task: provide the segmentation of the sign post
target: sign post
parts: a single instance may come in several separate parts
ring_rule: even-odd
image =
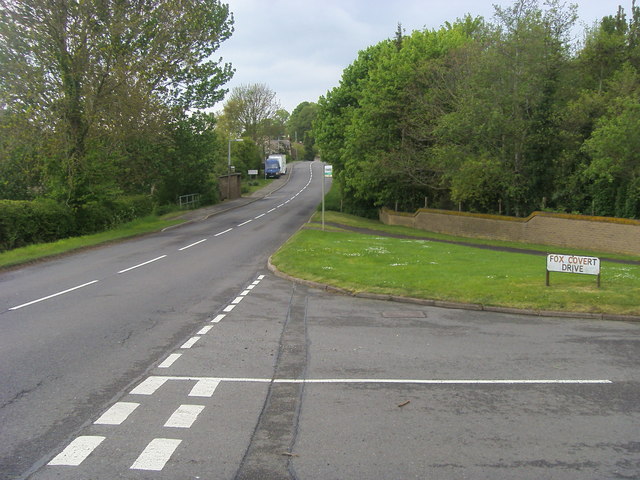
[[[560,254],[547,254],[546,281],[546,286],[550,286],[550,272],[585,274],[597,276],[597,287],[600,288],[600,259],[596,257],[591,257]]]
[[[332,165],[324,165],[324,172],[322,182],[322,230],[325,231],[325,178],[332,178]]]

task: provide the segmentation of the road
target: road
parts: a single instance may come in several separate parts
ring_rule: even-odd
[[[298,166],[288,185],[269,199],[176,230],[2,275],[2,407],[0,411],[2,462],[1,478],[62,479],[388,479],[427,478],[450,479],[577,479],[636,478],[640,476],[640,325],[631,323],[532,317],[438,308],[345,297],[297,285],[271,275],[265,268],[266,257],[307,218],[319,195],[320,165],[315,163],[313,180]],[[34,304],[29,302],[96,280],[81,288]],[[261,215],[282,203],[277,216],[267,222]],[[45,278],[55,278],[53,290]]]

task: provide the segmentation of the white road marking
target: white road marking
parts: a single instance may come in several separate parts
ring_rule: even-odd
[[[256,285],[250,284],[252,285],[247,286],[247,290],[253,290],[251,289],[255,288]]]
[[[68,445],[64,450],[48,463],[48,465],[56,466],[60,465],[67,466],[78,466],[104,441],[106,437],[100,436],[79,436]]]
[[[264,213],[259,215],[255,217],[254,218],[254,219],[258,219],[266,215],[266,213]]]
[[[250,293],[250,289],[246,289],[248,290],[244,290],[240,295],[241,296],[245,296],[249,294]]]
[[[206,241],[208,239],[203,239],[201,240],[186,246],[179,249],[179,251],[182,251],[197,245]]]
[[[235,298],[231,303],[235,305],[239,304],[244,298],[243,296],[239,296]]]
[[[257,278],[258,281],[264,279],[265,277],[265,275],[259,275]]]
[[[158,364],[158,368],[167,368],[171,367],[176,360],[183,354],[180,353],[171,353],[159,366]]]
[[[8,309],[11,310],[17,310],[21,308],[41,302],[61,295],[71,292],[90,285],[94,284],[98,282],[98,280],[93,280],[95,281],[88,282],[84,284],[76,286],[60,292],[35,300]]]
[[[180,348],[185,349],[189,349],[202,337],[197,336],[193,336],[195,337],[192,337],[183,344]]]
[[[223,314],[220,314],[211,320],[211,323],[217,323],[221,321],[227,315]]]
[[[130,469],[141,470],[161,471],[174,452],[183,440],[175,439],[156,438],[152,440],[130,468]]]
[[[119,402],[115,404],[108,410],[97,420],[93,423],[100,425],[121,425],[128,417],[140,404],[132,402]]]
[[[225,230],[214,235],[214,237],[217,237],[229,232],[234,229],[232,228],[228,228],[230,229]]]
[[[163,255],[153,259],[134,266],[128,268],[117,272],[119,274],[125,273],[132,270],[149,264],[157,261],[166,257],[167,257],[167,255]]]
[[[275,207],[271,209],[266,212],[266,213],[270,213],[276,210],[276,209]]]
[[[130,392],[130,394],[135,395],[151,395],[155,393],[170,377],[151,376],[147,378]]]
[[[232,311],[235,307],[236,306],[235,304],[231,304],[227,306],[223,309],[223,311],[228,313]]]
[[[241,227],[253,221],[253,219],[250,219],[238,225],[237,226],[237,227]]]
[[[204,405],[185,405],[183,404],[174,412],[164,425],[164,427],[179,428],[190,428],[195,421],[198,415],[202,412],[205,407]]]
[[[200,378],[190,392],[188,396],[193,397],[211,397],[215,391],[220,382],[220,379],[210,378]]]
[[[201,330],[196,333],[199,335],[205,335],[214,327],[211,325],[207,325],[209,326],[204,326]]]

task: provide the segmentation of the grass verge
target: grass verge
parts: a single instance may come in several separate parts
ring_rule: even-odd
[[[280,270],[292,276],[328,284],[355,292],[366,292],[525,309],[635,315],[640,314],[640,265],[624,265],[602,261],[601,288],[597,288],[595,276],[570,274],[551,274],[551,287],[545,287],[546,260],[544,256],[477,249],[472,247],[442,243],[418,238],[424,236],[453,240],[455,237],[419,232],[403,227],[387,226],[377,222],[328,211],[324,220],[407,235],[408,231],[418,235],[416,239],[400,239],[342,231],[337,228],[321,230],[304,229],[295,234],[272,258],[273,264]],[[536,250],[549,250],[548,246],[514,244],[505,242],[480,242]],[[613,255],[569,250],[567,253],[611,257]],[[562,253],[567,249],[554,249],[554,253]],[[476,241],[464,238],[465,242]],[[615,256],[630,259],[634,257]]]
[[[27,246],[0,253],[0,269],[7,268],[31,262],[81,249],[136,236],[157,231],[168,226],[183,223],[183,220],[171,219],[176,214],[170,214],[166,217],[151,216],[129,222],[111,230],[95,234],[65,239],[54,242]]]

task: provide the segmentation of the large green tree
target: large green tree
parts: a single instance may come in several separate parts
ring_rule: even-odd
[[[232,68],[211,57],[222,42],[231,35],[233,19],[227,6],[216,0],[125,0],[0,0],[0,103],[12,114],[26,116],[46,139],[45,153],[48,159],[49,188],[53,194],[69,203],[80,203],[95,192],[95,183],[118,174],[117,163],[126,157],[126,140],[136,132],[142,137],[164,136],[164,126],[190,109],[210,107],[222,98],[225,91],[219,88],[232,76]]]

